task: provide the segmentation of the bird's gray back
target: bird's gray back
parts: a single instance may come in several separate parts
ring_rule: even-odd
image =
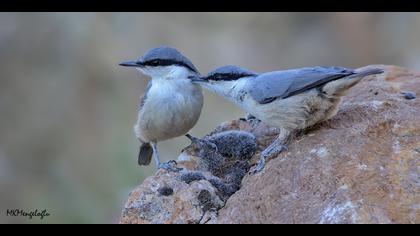
[[[353,70],[340,67],[327,67],[317,66],[315,67],[308,67],[297,69],[270,72],[261,74],[254,78],[250,79],[247,86],[247,90],[252,97],[254,99],[261,104],[268,103],[278,98],[285,98],[308,90],[332,81],[355,73]]]

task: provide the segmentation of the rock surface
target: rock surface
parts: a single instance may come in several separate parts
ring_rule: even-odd
[[[200,223],[215,222],[218,210],[222,207],[228,198],[240,188],[241,181],[249,169],[249,160],[255,152],[257,147],[255,136],[247,132],[232,130],[211,135],[199,140],[193,137],[193,143],[182,152],[178,159],[177,168],[183,168],[178,172],[171,172],[161,169],[155,175],[148,178],[139,186],[131,192],[120,219],[120,223]]]
[[[204,180],[195,181],[189,184],[179,180],[179,174],[174,172],[168,172],[160,169],[156,175],[148,178],[142,184],[132,191],[121,216],[120,223],[140,224],[145,223],[158,223],[162,224],[169,223],[200,223],[203,217],[205,212],[211,208],[219,208],[223,206],[223,202],[215,193],[216,189],[208,181]],[[162,194],[159,189],[173,189],[171,190],[162,192],[172,192],[170,195]]]
[[[131,193],[121,216],[120,223],[420,223],[420,98],[407,99],[403,93],[410,92],[420,95],[420,74],[396,66],[380,66],[387,71],[382,75],[367,77],[352,89],[343,99],[337,115],[330,120],[302,132],[289,145],[289,150],[268,161],[264,171],[255,175],[245,175],[239,190],[226,199],[218,194],[218,190],[208,179],[215,177],[210,173],[203,171],[204,179],[198,179],[188,184],[180,179],[181,173],[169,173],[159,170],[156,175],[148,178]],[[255,163],[258,159],[260,151],[270,144],[277,133],[276,129],[257,122],[248,123],[242,119],[220,124],[210,135],[214,135],[227,130],[239,130],[252,133],[256,137],[257,149],[250,162]],[[191,170],[197,170],[198,160],[191,151],[186,150],[180,157],[179,165]],[[157,190],[165,185],[169,186],[174,190],[171,195],[165,197]],[[169,193],[168,189],[164,189],[160,192]]]

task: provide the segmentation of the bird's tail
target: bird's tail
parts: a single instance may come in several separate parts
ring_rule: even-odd
[[[141,165],[149,165],[151,161],[153,153],[153,151],[152,146],[148,143],[142,143],[139,150],[138,159],[138,164]]]
[[[384,72],[384,70],[379,68],[367,68],[369,69],[365,69],[358,71],[357,70],[355,71],[356,73],[347,77],[348,78],[352,78],[359,77],[363,78],[363,77],[376,74],[380,74]]]
[[[348,90],[355,85],[362,79],[367,76],[376,74],[380,74],[384,72],[384,70],[379,68],[367,68],[369,69],[355,70],[355,73],[340,79],[327,83],[323,88],[324,93],[328,95],[330,97],[339,97],[345,95]]]

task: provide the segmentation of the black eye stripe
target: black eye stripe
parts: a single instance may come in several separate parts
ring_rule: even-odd
[[[147,66],[164,66],[177,65],[186,67],[195,72],[198,72],[193,68],[191,67],[187,64],[180,61],[171,60],[167,59],[154,59],[156,60],[152,60],[144,62],[143,64]]]
[[[151,66],[155,66],[160,65],[161,61],[159,60],[152,60],[144,62],[144,65]]]
[[[249,76],[253,76],[253,74],[242,74],[224,73],[217,73],[212,75],[206,78],[209,80],[222,81],[227,81],[236,80],[240,78]]]

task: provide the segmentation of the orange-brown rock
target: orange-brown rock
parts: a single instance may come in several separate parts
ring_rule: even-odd
[[[265,169],[261,174],[244,177],[241,189],[233,195],[219,212],[217,223],[420,223],[420,99],[406,100],[401,91],[410,91],[420,94],[420,74],[408,71],[398,67],[386,66],[386,74],[367,78],[354,87],[343,100],[338,113],[334,118],[313,128],[306,134],[291,143],[288,151],[269,161]]]
[[[255,175],[246,175],[242,180],[241,188],[226,201],[218,198],[217,191],[207,180],[195,181],[189,185],[161,171],[155,176],[150,177],[131,194],[121,217],[120,223],[311,223],[420,223],[420,98],[408,99],[401,93],[410,91],[420,95],[420,74],[396,66],[381,66],[386,70],[383,75],[367,77],[352,89],[343,99],[337,115],[330,120],[317,125],[297,135],[289,145],[289,150],[268,161],[264,171]],[[240,130],[252,133],[257,140],[258,150],[252,159],[253,163],[257,160],[260,152],[272,141],[276,134],[276,130],[261,123],[251,125],[242,119],[220,124],[212,134],[227,130]],[[208,190],[207,197],[213,206],[212,211],[205,211],[197,200],[199,192],[204,189]],[[164,196],[156,191],[165,181],[176,187],[171,196]],[[188,160],[197,161],[195,157],[186,158],[185,152],[182,158],[188,167]],[[151,211],[151,206],[160,210]]]
[[[215,188],[206,180],[201,180],[190,183],[186,183],[180,179],[180,173],[170,172],[163,170],[159,170],[156,175],[148,178],[144,181],[142,185],[136,187],[130,194],[129,199],[126,203],[120,219],[120,223],[127,224],[177,224],[200,223],[203,219],[206,212],[212,208],[217,209],[221,207],[224,203],[215,193]]]

